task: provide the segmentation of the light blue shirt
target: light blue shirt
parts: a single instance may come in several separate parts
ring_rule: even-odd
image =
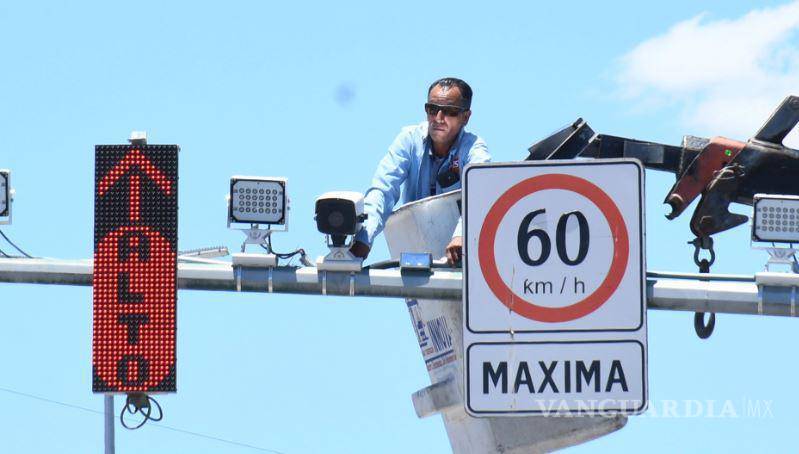
[[[389,148],[387,153],[380,162],[365,197],[364,211],[368,216],[355,239],[370,246],[377,235],[381,233],[402,192],[402,204],[408,203],[431,195],[431,182],[434,178],[431,160],[432,143],[428,133],[428,121],[403,128]],[[478,163],[491,161],[485,142],[475,134],[461,130],[441,168],[448,168],[454,157],[458,156],[460,172],[468,163]],[[436,181],[435,194],[461,189],[461,180],[448,187],[442,188]],[[453,236],[461,236],[461,223],[460,219]]]

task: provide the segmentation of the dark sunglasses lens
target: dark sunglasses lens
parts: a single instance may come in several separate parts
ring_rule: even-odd
[[[437,115],[440,110],[446,116],[453,117],[459,115],[463,111],[461,108],[450,106],[440,106],[435,104],[429,103],[425,103],[425,109],[427,114],[433,116]]]

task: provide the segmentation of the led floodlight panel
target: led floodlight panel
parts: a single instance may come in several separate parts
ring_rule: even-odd
[[[11,200],[10,187],[10,171],[6,170],[0,170],[0,218],[6,218],[10,217]]]
[[[777,195],[755,194],[753,201],[752,241],[794,243],[799,242],[799,196],[785,195]]]
[[[282,178],[233,176],[230,183],[229,223],[236,223],[280,225],[285,225],[287,220],[286,211],[286,186],[287,180]]]
[[[93,302],[93,391],[97,393],[176,392],[176,317],[178,161],[178,147],[174,145],[97,145],[96,149]]]

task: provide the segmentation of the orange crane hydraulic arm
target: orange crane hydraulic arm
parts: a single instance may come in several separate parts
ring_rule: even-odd
[[[676,173],[677,180],[663,201],[673,208],[667,218],[673,219],[680,215],[696,197],[701,197],[690,222],[691,229],[697,237],[706,237],[742,224],[749,220],[746,216],[730,213],[729,204],[734,202],[752,205],[753,196],[758,193],[799,195],[799,151],[784,146],[782,142],[799,121],[799,96],[787,96],[754,137],[745,142],[720,137],[706,138],[685,136],[680,147],[594,133],[585,121],[579,119],[530,147],[528,160],[571,159],[579,157],[602,158],[632,157],[638,159],[648,168]]]

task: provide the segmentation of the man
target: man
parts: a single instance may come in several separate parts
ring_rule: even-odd
[[[455,78],[443,78],[434,82],[429,89],[425,109],[427,120],[417,125],[403,128],[389,148],[388,153],[380,162],[373,178],[371,188],[366,192],[364,209],[368,216],[360,232],[356,235],[351,251],[354,255],[365,259],[368,255],[375,237],[381,232],[400,195],[400,187],[404,184],[404,204],[430,196],[459,189],[461,185],[461,171],[467,164],[491,161],[485,143],[480,137],[463,130],[471,115],[472,90],[465,81]],[[462,228],[460,219],[451,240],[446,249],[447,260],[453,265],[462,259]]]

